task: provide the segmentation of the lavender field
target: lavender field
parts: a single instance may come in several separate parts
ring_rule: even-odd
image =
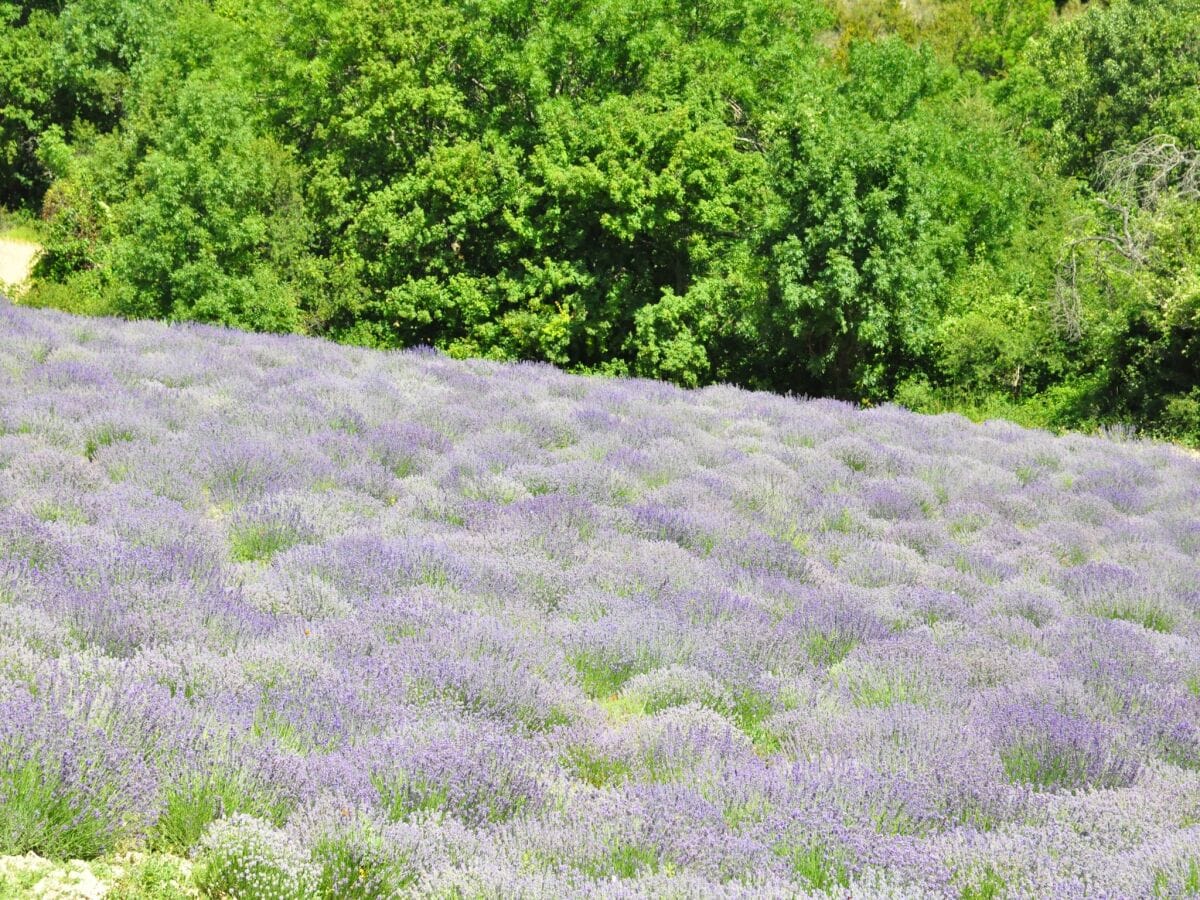
[[[1014,426],[713,388],[690,392],[656,383],[572,377],[545,366],[454,361],[429,352],[377,353],[301,338],[85,319],[0,305],[0,854],[100,858],[132,849],[192,860],[189,890],[240,897],[801,897],[1176,897],[1200,893],[1200,459],[1167,445],[1025,431]]]

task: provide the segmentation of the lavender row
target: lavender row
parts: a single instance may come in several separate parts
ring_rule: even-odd
[[[89,857],[134,847],[193,855],[201,888],[243,896],[954,896],[1177,896],[1200,889],[1200,459],[1168,445],[1034,432],[1012,426],[712,388],[690,392],[651,382],[572,377],[545,366],[455,361],[429,352],[375,353],[299,338],[70,317],[0,305],[0,852]]]

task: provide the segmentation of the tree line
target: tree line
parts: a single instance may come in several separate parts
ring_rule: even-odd
[[[256,330],[303,332],[376,348],[433,345],[453,355],[546,360],[571,370],[749,387],[1013,418],[1031,425],[1088,429],[1115,421],[1190,442],[1200,435],[1200,0],[447,0],[0,0],[0,203],[8,220],[36,219],[46,247],[25,302],[88,312],[221,323]]]

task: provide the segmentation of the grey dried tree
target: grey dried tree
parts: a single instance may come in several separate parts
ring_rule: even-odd
[[[1097,267],[1103,289],[1112,290],[1112,275],[1119,271],[1132,276],[1148,265],[1154,241],[1156,218],[1170,202],[1200,202],[1200,150],[1183,146],[1170,136],[1157,134],[1123,150],[1110,152],[1102,161],[1096,176],[1097,201],[1103,212],[1099,219],[1103,226],[1067,243],[1059,262],[1053,299],[1054,317],[1060,329],[1071,340],[1081,339],[1083,332],[1082,300],[1080,286],[1082,268],[1089,262]]]

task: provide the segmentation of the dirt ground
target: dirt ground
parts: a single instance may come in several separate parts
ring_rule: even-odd
[[[22,241],[0,238],[0,291],[17,286],[28,279],[35,259],[42,248],[36,244]]]

